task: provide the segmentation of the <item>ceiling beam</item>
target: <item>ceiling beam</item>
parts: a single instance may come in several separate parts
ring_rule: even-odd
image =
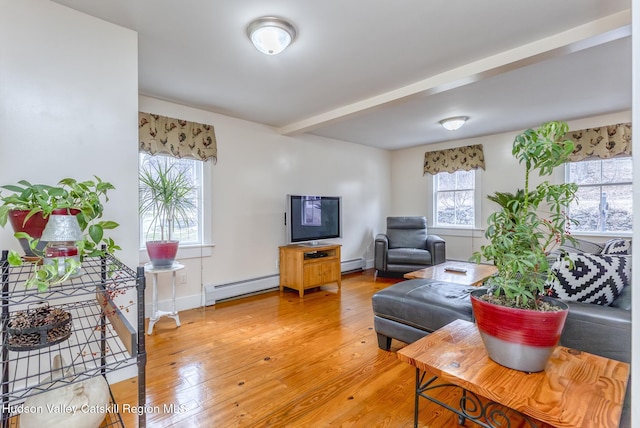
[[[454,89],[468,84],[550,59],[586,49],[626,37],[631,36],[631,9],[623,11],[507,51],[502,52],[424,79],[420,81],[350,104],[313,116],[277,129],[280,134],[291,135],[303,133],[377,107],[394,103],[416,95],[427,96]]]

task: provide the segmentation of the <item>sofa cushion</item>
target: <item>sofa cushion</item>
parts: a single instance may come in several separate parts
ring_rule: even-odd
[[[552,269],[557,277],[547,285],[551,296],[565,300],[609,306],[618,296],[626,284],[630,284],[630,256],[601,255],[581,253],[567,253],[566,257],[572,260],[574,264],[573,269],[569,268],[569,261],[564,259],[554,262]]]
[[[430,252],[424,249],[410,248],[394,248],[388,250],[387,257],[387,262],[390,264],[403,264],[424,265],[428,265],[432,264]]]
[[[413,248],[426,249],[426,243],[428,234],[426,217],[387,217],[387,232],[389,248]]]
[[[604,254],[627,255],[631,255],[631,239],[615,238],[617,239],[612,239],[606,242],[600,254]]]
[[[582,253],[600,254],[603,249],[603,244],[582,239],[575,238],[573,242],[567,240],[564,244],[559,247],[560,250],[564,250],[565,252]]]

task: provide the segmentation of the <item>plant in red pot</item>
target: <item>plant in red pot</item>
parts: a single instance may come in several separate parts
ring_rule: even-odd
[[[197,210],[196,197],[197,188],[187,168],[184,168],[180,162],[168,157],[159,155],[152,157],[146,157],[140,169],[139,178],[139,212],[146,227],[145,234],[147,251],[153,267],[159,269],[171,267],[176,257],[180,241],[174,239],[174,231],[188,229]]]
[[[47,218],[45,217],[44,210],[51,207],[51,201],[52,197],[50,191],[54,194],[60,190],[48,185],[38,184],[32,184],[26,180],[22,180],[16,185],[6,185],[1,188],[14,193],[7,195],[0,194],[0,200],[4,203],[0,207],[0,225],[4,227],[9,222],[16,233],[20,232],[25,233],[35,239],[39,239],[47,223]],[[28,241],[24,238],[20,238],[19,240],[26,257],[38,257],[31,249]],[[37,250],[41,252],[44,248],[46,242],[41,242],[38,246]]]
[[[554,274],[549,264],[549,254],[553,247],[561,245],[567,239],[573,240],[567,231],[572,221],[565,215],[565,209],[575,198],[577,187],[574,183],[554,184],[545,181],[530,190],[530,173],[537,169],[541,177],[551,175],[555,167],[567,161],[574,148],[573,142],[562,140],[569,127],[564,122],[548,122],[536,129],[528,129],[516,137],[513,144],[512,154],[525,167],[524,188],[514,193],[499,193],[488,198],[499,204],[502,208],[489,216],[485,237],[491,242],[472,255],[472,261],[479,262],[485,260],[493,262],[499,272],[487,281],[488,289],[481,289],[471,293],[472,306],[477,325],[490,358],[507,367],[528,372],[542,371],[559,340],[568,311],[568,306],[559,300],[548,298],[546,286]]]
[[[9,254],[9,262],[13,265],[20,265],[26,260],[37,263],[47,255],[47,241],[40,239],[51,215],[73,215],[77,221],[80,232],[72,244],[74,254],[64,258],[63,269],[55,263],[38,264],[33,276],[26,282],[27,287],[36,286],[43,292],[51,285],[65,281],[73,274],[78,272],[80,261],[86,256],[100,256],[106,253],[112,253],[120,248],[111,238],[105,235],[105,230],[117,228],[118,224],[112,221],[102,220],[103,203],[108,201],[107,191],[114,189],[112,184],[95,177],[95,180],[80,181],[70,178],[61,179],[55,186],[43,184],[32,184],[24,179],[13,185],[5,185],[0,188],[11,193],[7,194],[0,194],[0,226],[5,226],[10,220],[14,228],[15,235],[21,243],[25,252],[25,260],[13,249]],[[60,254],[60,247],[53,252]],[[33,229],[33,223],[40,225]]]

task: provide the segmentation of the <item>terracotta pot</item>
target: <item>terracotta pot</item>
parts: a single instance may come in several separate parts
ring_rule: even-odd
[[[490,358],[494,361],[506,367],[525,372],[538,372],[545,369],[547,361],[559,341],[568,312],[568,305],[556,299],[546,297],[542,299],[561,307],[561,311],[539,311],[506,307],[482,300],[480,296],[486,293],[485,288],[471,292],[471,300],[474,316],[485,347]]]
[[[147,241],[146,246],[149,257],[154,268],[167,268],[172,266],[177,254],[179,243],[179,241]]]
[[[49,219],[43,217],[42,213],[37,213],[32,216],[25,222],[25,220],[30,211],[28,210],[10,210],[8,216],[14,232],[24,232],[35,239],[40,239],[43,231]],[[19,240],[24,252],[27,257],[39,257],[31,249],[27,240],[22,238]],[[74,215],[78,214],[81,210],[73,209],[56,209],[52,213],[62,215],[67,214]],[[46,241],[40,241],[36,248],[41,255],[47,243]]]

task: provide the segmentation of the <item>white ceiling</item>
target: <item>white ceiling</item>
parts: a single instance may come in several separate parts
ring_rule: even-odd
[[[272,0],[52,0],[58,3],[139,32],[139,89],[142,94],[272,126],[285,135],[306,132],[391,150],[424,144],[518,130],[538,125],[547,120],[568,120],[631,109],[631,0],[482,0]],[[245,29],[253,19],[268,15],[280,16],[292,21],[299,35],[289,48],[277,56],[264,56],[251,45]],[[463,115],[471,117],[459,131],[445,131],[438,123],[442,118]]]

